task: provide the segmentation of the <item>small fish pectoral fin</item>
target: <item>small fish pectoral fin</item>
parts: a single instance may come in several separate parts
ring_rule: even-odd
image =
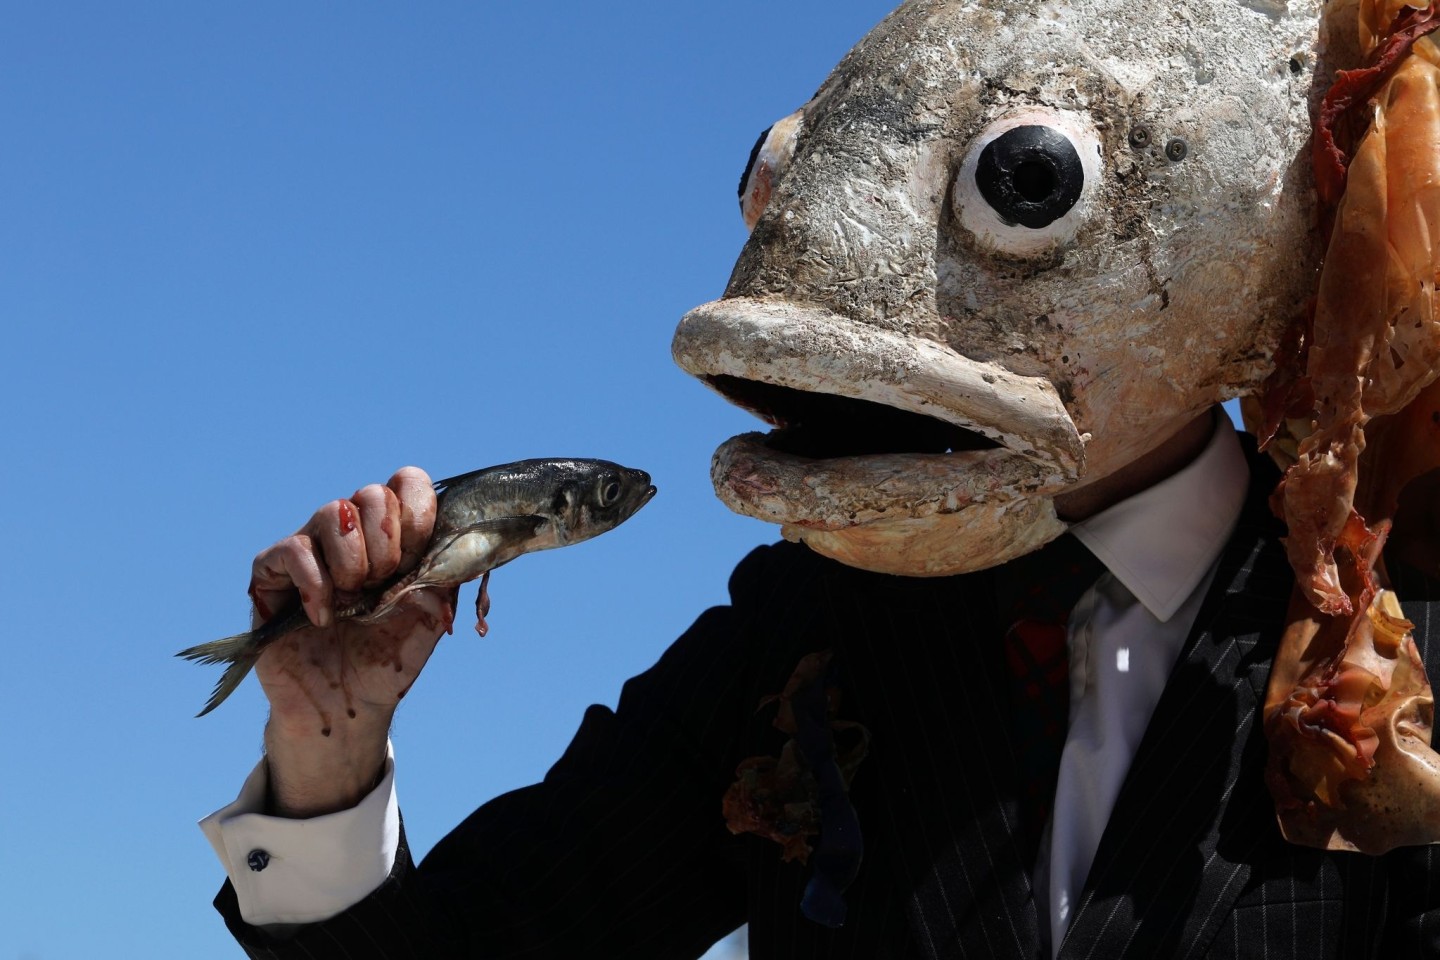
[[[381,598],[376,607],[363,621],[376,620],[388,613],[403,596],[416,589],[438,586],[454,586],[474,579],[526,552],[549,519],[538,515],[524,515],[483,520],[460,529],[438,550],[428,557],[415,576]]]

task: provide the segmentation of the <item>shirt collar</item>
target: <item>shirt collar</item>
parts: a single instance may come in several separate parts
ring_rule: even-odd
[[[1249,469],[1230,418],[1222,412],[1216,416],[1216,427],[1207,446],[1194,461],[1169,478],[1069,528],[1078,538],[1158,621],[1167,622],[1195,590],[1219,556],[1242,510],[1249,482]]]

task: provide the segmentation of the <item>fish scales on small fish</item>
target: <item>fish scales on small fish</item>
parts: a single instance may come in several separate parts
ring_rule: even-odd
[[[488,605],[488,573],[524,554],[571,545],[605,533],[632,517],[657,491],[646,472],[602,460],[553,458],[524,460],[491,467],[436,482],[437,510],[432,536],[414,569],[360,595],[356,600],[335,611],[335,619],[365,624],[384,620],[408,594],[421,589],[449,589],[483,576],[477,604],[478,628],[483,636]],[[211,712],[237,688],[267,646],[288,633],[312,626],[302,607],[297,606],[250,631],[182,650],[177,656],[201,664],[229,664],[199,717]]]

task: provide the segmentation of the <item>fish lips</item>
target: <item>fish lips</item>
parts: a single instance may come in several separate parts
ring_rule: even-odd
[[[862,324],[815,305],[737,296],[701,305],[682,317],[671,347],[677,364],[731,401],[777,426],[771,434],[749,433],[728,440],[716,451],[711,475],[719,498],[737,513],[808,530],[839,530],[880,521],[911,520],[961,511],[972,505],[1051,495],[1073,484],[1083,471],[1087,437],[1078,431],[1053,383],[1042,377],[1021,376],[996,365],[971,359],[942,344]]]
[[[635,471],[643,477],[643,489],[640,490],[633,507],[629,511],[629,515],[636,513],[653,499],[659,490],[650,480],[649,476],[641,471]]]
[[[658,491],[649,474],[642,470],[614,465],[623,475],[623,492],[622,499],[615,509],[617,514],[613,525],[621,524],[637,513],[654,498]]]

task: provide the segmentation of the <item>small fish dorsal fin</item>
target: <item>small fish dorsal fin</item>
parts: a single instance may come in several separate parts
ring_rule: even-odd
[[[492,471],[495,467],[487,467],[433,482],[432,486],[437,494],[444,493],[446,489],[465,482],[482,474]]]

